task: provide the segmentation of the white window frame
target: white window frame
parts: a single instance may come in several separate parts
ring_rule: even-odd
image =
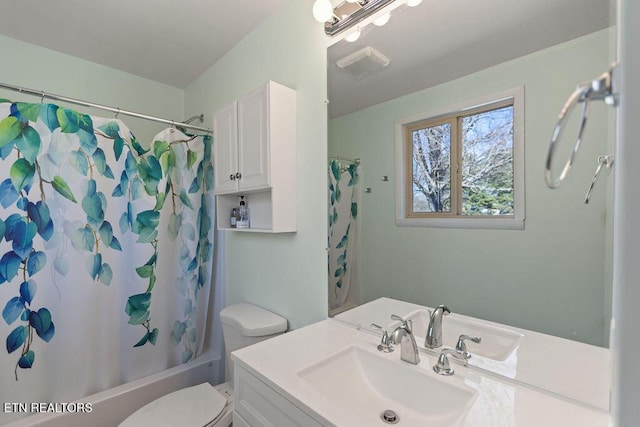
[[[524,147],[524,85],[455,105],[417,114],[397,120],[395,124],[395,199],[396,225],[405,227],[469,228],[476,229],[524,229],[525,223],[525,170]],[[406,197],[411,188],[406,188],[407,159],[406,128],[410,124],[427,120],[433,120],[443,116],[463,113],[469,110],[513,98],[513,125],[514,129],[513,144],[514,192],[514,212],[513,216],[499,218],[472,216],[441,217],[419,218],[407,216]]]

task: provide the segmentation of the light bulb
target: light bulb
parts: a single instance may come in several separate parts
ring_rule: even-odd
[[[382,26],[386,24],[390,19],[390,14],[388,13],[383,15],[382,15],[373,21],[374,25],[378,26]]]
[[[405,3],[410,7],[414,7],[419,5],[422,1],[423,0],[409,0]]]
[[[345,40],[349,42],[355,42],[359,38],[361,34],[361,30],[358,28],[353,32],[346,36]]]
[[[323,23],[328,21],[332,18],[333,14],[333,7],[330,0],[315,0],[313,7],[313,15],[315,19],[319,22]]]

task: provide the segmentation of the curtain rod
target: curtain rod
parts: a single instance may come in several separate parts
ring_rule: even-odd
[[[348,161],[353,163],[360,164],[361,160],[362,159],[358,158],[353,159],[336,155],[329,155],[329,158],[340,160]]]
[[[107,106],[49,93],[42,91],[35,90],[12,85],[3,83],[0,82],[0,88],[16,91],[22,93],[39,97],[55,100],[108,111],[116,113],[116,117],[120,114],[147,120],[168,124],[175,127],[179,126],[183,128],[187,128],[211,134],[213,132],[208,128],[198,126],[156,117]]]

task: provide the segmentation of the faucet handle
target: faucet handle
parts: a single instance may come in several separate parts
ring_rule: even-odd
[[[465,361],[465,367],[466,365],[466,357],[461,353],[457,350],[452,349],[448,348],[444,348],[441,352],[438,359],[437,363],[433,367],[433,371],[441,375],[449,376],[454,374],[454,370],[455,369],[451,368],[447,355],[451,355],[456,359]]]
[[[380,326],[372,322],[370,326],[374,328],[382,331],[382,335],[381,342],[377,347],[378,351],[384,352],[385,353],[389,353],[394,351],[394,347],[391,345],[389,337],[387,330]]]
[[[390,315],[391,319],[394,320],[402,322],[400,327],[403,328],[407,330],[407,332],[412,333],[412,322],[414,322],[410,319],[406,319],[400,316],[393,314]]]
[[[460,335],[455,348],[458,352],[462,353],[465,357],[467,359],[471,357],[471,354],[468,352],[465,340],[469,340],[475,343],[481,343],[481,337],[472,337],[467,335],[461,334],[463,335]]]

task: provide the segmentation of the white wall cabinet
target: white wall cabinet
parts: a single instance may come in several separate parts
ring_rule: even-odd
[[[294,90],[274,82],[270,81],[218,111],[213,117],[214,136],[215,190],[217,202],[217,219],[218,229],[252,232],[296,232],[296,94]],[[250,229],[238,229],[230,227],[231,208],[239,206],[239,196],[243,196],[250,210]]]

